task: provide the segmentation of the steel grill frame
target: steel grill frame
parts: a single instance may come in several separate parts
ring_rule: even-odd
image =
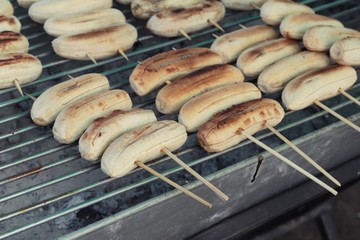
[[[20,197],[28,196],[35,192],[75,178],[99,169],[99,163],[86,163],[82,160],[78,152],[74,153],[66,153],[76,148],[76,144],[64,145],[58,144],[46,149],[41,149],[15,159],[7,160],[8,154],[26,147],[33,147],[52,138],[51,129],[37,126],[31,122],[29,115],[32,100],[28,96],[20,97],[15,88],[0,90],[0,141],[9,142],[11,138],[29,135],[13,144],[0,149],[0,171],[4,172],[23,164],[29,164],[40,158],[52,158],[54,154],[65,155],[41,165],[40,168],[22,172],[0,179],[0,189],[19,180],[25,181],[28,177],[30,185],[16,191],[0,195],[0,206],[5,203],[9,204],[13,200]],[[193,42],[181,37],[167,40],[163,38],[155,37],[147,32],[143,35],[139,35],[140,44],[150,41],[155,41],[154,45],[137,47],[127,53],[130,59],[128,63],[120,56],[100,61],[96,65],[90,62],[80,62],[62,59],[54,54],[49,44],[50,37],[45,34],[41,26],[29,21],[27,14],[17,16],[21,21],[30,22],[22,27],[22,31],[28,38],[30,42],[30,52],[38,56],[44,65],[43,75],[37,80],[24,86],[24,90],[35,97],[39,96],[43,90],[52,85],[54,80],[64,80],[69,73],[77,76],[89,71],[100,72],[98,68],[105,68],[103,74],[110,77],[122,73],[128,75],[117,82],[111,80],[111,88],[129,88],[127,78],[129,73],[137,64],[136,60],[144,60],[142,54],[153,54],[157,52],[168,50],[173,46],[208,47],[213,40],[211,34],[219,31],[213,27],[191,34]],[[185,186],[201,196],[205,196],[215,202],[214,207],[218,209],[225,209],[222,213],[205,210],[202,206],[193,204],[192,200],[174,190],[168,190],[161,194],[140,203],[63,237],[67,238],[96,236],[101,233],[115,238],[115,234],[124,229],[120,226],[124,219],[132,219],[128,222],[136,221],[141,216],[146,216],[146,212],[156,208],[158,213],[162,207],[175,205],[178,203],[187,204],[181,208],[174,206],[179,212],[185,207],[197,212],[203,222],[198,223],[197,232],[209,226],[248,206],[234,207],[234,201],[228,205],[222,203],[206,191],[202,185],[193,179],[187,178],[190,182]],[[159,182],[156,177],[145,175],[140,181],[134,182],[85,201],[55,213],[50,213],[45,217],[30,221],[26,224],[6,232],[0,228],[0,239],[7,237],[21,238],[29,230],[105,200],[110,199],[142,186],[146,186]],[[0,207],[0,224],[25,214],[99,187],[103,187],[119,180],[107,178],[103,175],[98,174],[99,179],[68,190],[51,197],[3,214],[3,208]],[[331,136],[331,132],[338,133],[340,137],[328,145],[335,145],[348,137],[356,142],[359,138],[354,131],[330,116],[326,125],[293,140],[306,150],[308,143]],[[189,166],[196,168],[210,160],[239,152],[245,147],[250,148],[251,142],[246,141],[222,153],[206,154],[200,150],[195,141],[195,135],[193,133],[185,148],[181,149],[177,154],[191,159],[186,161]],[[234,180],[235,173],[243,168],[248,168],[256,163],[257,156],[253,155],[238,161],[206,176],[209,180],[213,180],[218,186],[225,185],[228,178]],[[295,128],[311,122],[327,115],[325,111],[309,112],[305,117],[295,120],[298,112],[287,112],[285,119],[277,128],[280,132],[291,132]],[[221,24],[227,32],[236,29],[238,24],[252,24],[259,19],[258,14],[229,11]],[[354,111],[350,101],[338,95],[331,101],[326,101],[333,110],[337,110],[358,124],[360,123],[360,110]],[[45,182],[31,184],[30,178],[44,173],[48,170],[60,167],[66,171],[66,164],[81,161],[82,166],[78,169],[68,171]],[[173,164],[169,164],[168,158],[164,157],[150,164],[155,167],[164,165],[163,174],[167,176],[180,175],[184,172],[182,168]],[[343,4],[351,7],[352,0],[337,0],[333,2],[318,5],[316,0],[306,0],[301,3],[317,5],[314,8],[317,12],[336,8]],[[345,153],[343,159],[337,159],[333,155],[324,161],[326,167],[331,169],[342,162],[360,155],[359,149],[351,149],[349,144],[349,150]],[[130,92],[136,107],[145,107],[154,109],[154,94],[144,98],[136,97],[134,93]],[[288,152],[288,147],[283,144],[275,143],[273,147],[303,164],[299,157]],[[337,18],[350,14],[359,10],[359,6],[335,12],[331,16]],[[128,22],[133,23],[141,32],[144,27],[142,22],[129,17],[130,13],[128,9],[121,7],[128,18]],[[264,155],[271,164],[265,165],[263,169],[275,168],[278,163],[276,159],[261,150],[260,154]],[[297,174],[292,184],[279,186],[278,191],[290,188],[306,180]],[[186,225],[173,232],[184,237],[194,234],[195,228],[186,233]],[[263,132],[256,135],[258,139],[266,140],[273,135],[270,131]],[[360,81],[349,92],[360,98]],[[19,129],[11,125],[15,121],[28,121]],[[114,232],[103,232],[109,229],[104,226],[115,224]],[[59,66],[63,66],[67,70],[52,74]],[[157,114],[160,119],[176,118],[174,116],[165,116]],[[142,170],[136,169],[130,175],[142,174]],[[188,211],[184,210],[184,215],[179,215],[179,220],[184,220]],[[30,91],[37,86],[41,86],[41,90],[34,92]],[[148,238],[159,237],[160,232],[156,232]],[[237,197],[235,192],[229,192],[236,202]],[[75,68],[65,65],[73,63],[80,66]],[[7,116],[6,110],[11,110],[12,115]],[[25,10],[16,8],[16,14]],[[268,96],[278,98],[279,94]],[[250,197],[255,202],[261,200]],[[128,237],[127,232],[120,236]],[[116,67],[112,69],[111,65],[115,63]],[[190,155],[197,154],[195,159]],[[46,40],[38,42],[42,37]],[[211,219],[206,223],[206,217]],[[335,162],[329,164],[330,159]],[[119,3],[114,6],[120,7]],[[11,2],[16,6],[15,1]]]

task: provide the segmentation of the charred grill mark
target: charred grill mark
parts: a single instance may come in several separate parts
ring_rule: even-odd
[[[16,25],[16,21],[15,21],[14,17],[0,16],[0,24],[4,23],[8,23],[10,25]]]
[[[96,36],[98,37],[101,36],[107,36],[115,32],[119,31],[123,28],[125,28],[122,26],[114,26],[103,29],[101,29],[89,32],[68,36],[68,40],[71,41],[82,40],[93,39],[95,35]]]
[[[29,55],[13,54],[9,55],[4,55],[3,57],[5,58],[1,59],[0,60],[0,67],[4,66],[13,65],[20,63],[24,63],[29,62],[36,61],[37,59]]]
[[[334,66],[330,66],[313,71],[304,74],[299,78],[298,78],[296,82],[293,83],[292,87],[294,88],[298,88],[302,85],[310,82],[316,79],[318,75],[319,76],[320,76],[324,74],[331,74],[336,71],[340,68],[343,68],[340,66],[332,65]]]

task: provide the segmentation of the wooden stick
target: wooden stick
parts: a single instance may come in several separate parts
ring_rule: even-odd
[[[254,3],[251,3],[251,5],[254,9],[261,10],[261,7],[260,7]]]
[[[34,101],[36,101],[37,98],[33,96],[28,93],[24,92],[26,96],[27,96]]]
[[[213,33],[212,36],[216,38],[216,39],[220,37],[219,36]]]
[[[192,40],[190,36],[182,29],[179,30],[179,31],[183,36],[189,40]]]
[[[128,62],[129,60],[129,59],[125,53],[122,49],[118,49],[118,51]]]
[[[96,60],[94,59],[90,53],[87,53],[86,55],[93,63],[97,65],[98,64]]]
[[[208,181],[195,171],[187,165],[180,159],[171,152],[166,148],[163,148],[162,151],[168,156],[172,159],[182,167],[205,185],[210,189],[216,194],[225,202],[229,200],[229,197]]]
[[[174,182],[168,178],[162,175],[156,171],[147,166],[143,163],[140,161],[136,161],[135,164],[137,166],[141,168],[142,168],[155,176],[164,181],[175,188],[186,194],[204,205],[210,208],[212,207],[212,204],[203,199],[186,189]]]
[[[211,19],[208,19],[208,20],[212,25],[218,29],[223,32],[225,32],[225,31],[221,26],[221,25]]]
[[[137,61],[139,65],[140,64],[143,63],[141,61]]]
[[[248,133],[244,130],[243,129],[242,134],[255,143],[264,149],[295,169],[321,186],[330,192],[334,195],[337,195],[337,191],[332,188],[323,182],[322,181],[306,171],[302,168],[297,165],[274,150],[257,139]]]
[[[334,111],[319,101],[317,100],[313,102],[315,104],[321,108],[334,116],[340,120],[345,123],[359,132],[360,132],[360,127],[356,125],[350,121]]]
[[[172,50],[176,51],[177,49],[174,47],[172,47]]]
[[[75,78],[69,74],[67,76],[71,79]]]
[[[360,101],[358,100],[354,97],[342,89],[340,87],[339,92],[350,100],[354,102],[355,103],[360,106]]]
[[[171,84],[171,81],[167,80],[164,82],[168,85]]]
[[[247,27],[246,26],[242,24],[237,24],[243,29],[247,29]]]
[[[24,96],[24,94],[17,78],[16,80],[15,78],[14,83],[18,91],[21,95],[22,96]]]
[[[265,126],[272,132],[277,136],[283,141],[287,144],[300,155],[317,169],[329,179],[336,184],[336,185],[341,186],[340,182],[337,180],[332,176],[324,169],[319,165],[312,159],[294,144],[283,135],[274,128],[267,123],[265,121]]]

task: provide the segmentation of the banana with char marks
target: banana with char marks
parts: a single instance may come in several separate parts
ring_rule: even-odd
[[[288,16],[283,19],[280,25],[280,31],[283,36],[290,39],[300,40],[308,29],[315,26],[320,25],[326,25],[338,27],[343,27],[343,24],[339,21],[335,19],[321,15],[308,13],[302,13],[298,14],[293,14]]]
[[[138,95],[142,96],[147,94],[166,83],[164,82],[170,81],[204,67],[223,63],[220,55],[206,48],[183,48],[183,49],[167,51],[153,56],[136,66],[131,75],[129,81],[132,88]]]
[[[29,48],[29,44],[28,40],[25,36],[20,33],[17,33],[9,31],[2,31],[4,32],[0,32],[0,54],[19,53],[27,53]]]
[[[324,100],[330,98],[339,94],[339,89],[346,90],[352,86],[357,81],[357,74],[354,68],[347,66],[340,66],[336,65],[334,66],[330,66],[303,74],[290,81],[286,86],[282,93],[282,100],[285,107],[289,110],[299,110],[307,107],[311,105],[316,101]]]
[[[83,158],[87,160],[98,160],[107,148],[111,143],[113,141],[120,136],[125,133],[146,124],[153,122],[157,120],[155,115],[153,111],[149,110],[139,109],[132,109],[127,111],[119,110],[115,110],[109,115],[94,120],[81,137],[79,141],[79,150]]]
[[[189,33],[203,29],[212,25],[211,21],[216,22],[220,21],[225,15],[225,9],[223,5],[219,2],[215,1],[207,1],[203,4],[199,5],[189,8],[185,9],[181,9],[165,10],[158,13],[154,15],[149,19],[147,23],[147,27],[150,31],[156,35],[166,37],[173,37],[180,36],[182,29],[185,33]]]
[[[65,34],[71,34],[82,33],[101,29],[113,26],[118,25],[124,24],[126,21],[125,17],[121,11],[117,9],[109,8],[111,9],[102,9],[72,14],[63,15],[47,19],[44,25],[44,29],[48,34],[56,37]]]
[[[300,51],[301,49],[298,42],[283,38],[279,39],[271,40],[259,44],[249,48],[242,52],[237,61],[236,66],[243,72],[245,76],[249,77],[253,77],[259,75],[265,68],[274,63],[286,57],[294,54]]]
[[[31,109],[31,118],[36,124],[44,126],[49,124],[55,121],[56,117],[59,113],[63,109],[76,101],[94,94],[105,91],[109,90],[109,84],[108,79],[104,76],[100,74],[93,73],[80,76],[69,80],[55,85],[49,88],[42,93],[35,101]]]
[[[331,59],[332,59],[339,64],[344,65],[360,66],[360,38],[348,38],[339,41],[332,45],[330,49],[330,53]]]
[[[187,134],[183,125],[175,121],[167,120],[151,123],[127,132],[115,140],[110,145],[105,151],[101,159],[101,167],[102,171],[111,177],[120,177],[125,175],[132,171],[136,167],[134,162],[139,161],[144,163],[157,158],[163,155],[162,149],[166,148],[170,151],[174,151],[181,147],[186,142]]]
[[[275,29],[269,26],[262,25],[258,25],[244,29],[237,30],[223,35],[216,39],[211,45],[211,49],[221,55],[223,58],[224,63],[234,62],[238,57],[244,50],[257,44],[269,40],[273,39],[278,38],[279,34],[275,30]]]
[[[35,80],[39,77],[42,72],[42,65],[38,58],[37,58],[32,55],[24,53],[13,53],[9,54],[0,55],[0,89],[14,86],[14,81],[17,80],[20,85],[31,82]]]
[[[334,43],[342,39],[351,37],[355,37],[360,38],[360,32],[356,30],[351,29],[342,27],[326,26],[314,26],[306,31],[303,37],[303,41],[304,45],[308,50],[313,51],[328,51]]]
[[[289,81],[302,74],[307,72],[325,67],[330,64],[330,59],[326,54],[314,52],[307,51],[303,51],[287,57],[273,64],[268,67],[259,75],[257,84],[261,91],[265,93],[273,93],[282,90]]]
[[[197,135],[200,144],[207,152],[220,152],[236,145],[248,138],[241,134],[244,129],[248,134],[252,135],[261,130],[265,129],[264,122],[271,126],[275,126],[281,122],[285,115],[284,110],[276,100],[261,98],[263,99],[259,99],[250,101],[230,107],[230,108],[218,113],[208,122],[200,128]]]
[[[122,24],[122,25],[105,28],[89,32],[76,34],[63,35],[53,40],[52,45],[56,53],[60,56],[71,59],[80,60],[88,60],[92,58],[96,60],[107,58],[118,54],[119,50],[125,51],[131,48],[137,39],[137,31],[135,27],[129,24]]]
[[[183,124],[186,128],[188,132],[194,132],[198,130],[201,126],[211,119],[213,115],[236,104],[238,104],[252,100],[261,98],[261,92],[256,86],[251,83],[239,83],[237,84],[228,85],[214,89],[196,97],[184,104],[180,111],[179,116],[179,122]]]
[[[221,64],[202,68],[189,74],[175,80],[161,89],[158,93],[156,99],[156,106],[160,113],[169,114],[177,113],[185,103],[192,98],[210,90],[223,86],[236,83],[240,83],[244,81],[244,77],[239,69],[231,65]]]
[[[129,110],[132,106],[132,102],[127,92],[126,91],[117,89],[94,94],[77,101],[63,109],[56,118],[53,129],[54,138],[60,142],[68,144],[77,140],[90,125],[92,121],[100,117],[106,116],[116,109],[125,110]]]

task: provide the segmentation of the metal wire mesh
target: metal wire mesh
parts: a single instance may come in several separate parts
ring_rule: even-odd
[[[78,229],[115,213],[134,206],[140,202],[149,200],[172,189],[141,170],[136,170],[124,178],[112,179],[105,176],[99,169],[99,163],[90,163],[80,158],[76,144],[64,145],[60,144],[53,139],[50,127],[40,127],[33,124],[29,116],[32,100],[27,96],[21,97],[15,88],[0,90],[0,187],[0,238],[12,236],[21,240],[30,233],[40,238],[46,238],[45,232],[52,233],[55,237]],[[77,76],[90,72],[98,72],[108,76],[112,88],[123,88],[129,92],[136,106],[155,110],[154,103],[156,92],[144,97],[137,97],[128,85],[128,78],[133,68],[141,61],[152,55],[176,47],[209,47],[213,41],[212,33],[220,33],[213,27],[190,35],[193,40],[189,41],[182,37],[167,39],[153,36],[144,28],[145,22],[134,19],[127,7],[114,4],[116,8],[122,9],[129,22],[135,25],[139,32],[139,39],[133,49],[127,53],[130,59],[129,63],[121,56],[99,61],[97,65],[89,61],[80,62],[63,59],[55,55],[51,47],[52,37],[46,35],[41,26],[30,20],[25,10],[16,6],[15,13],[23,24],[22,31],[28,38],[31,44],[30,53],[40,58],[44,67],[43,73],[39,79],[23,86],[23,90],[35,97],[39,96],[45,89],[54,84],[69,79],[68,75]],[[189,165],[205,176],[230,166],[235,163],[261,153],[263,151],[246,141],[222,153],[208,154],[201,150],[196,143],[196,136],[192,134],[183,148],[176,153]],[[287,112],[284,121],[276,128],[291,139],[315,132],[314,131],[337,121],[314,106],[298,112]],[[360,8],[354,1],[346,0],[326,1],[308,0],[302,2],[314,8],[318,13],[334,17],[344,22],[347,27],[358,28],[360,17],[356,15]],[[238,24],[250,25],[259,24],[259,14],[255,11],[243,13],[228,11],[224,20],[220,22],[227,33],[238,28]],[[155,168],[183,185],[195,180],[181,168],[164,157],[150,164]],[[359,113],[359,109],[341,95],[325,102],[333,109],[347,117]],[[96,214],[82,223],[63,226],[58,219],[69,222],[76,215],[77,219],[82,219],[80,211],[92,207],[105,203],[110,210]],[[276,147],[282,144],[279,140],[274,140],[272,132],[263,131],[256,136],[260,139],[267,140],[269,145]],[[359,82],[348,92],[356,97],[360,95],[360,84]],[[164,116],[156,112],[160,119],[176,119],[176,115]],[[264,96],[280,100],[278,93]],[[53,231],[53,226],[57,226],[57,231]]]

